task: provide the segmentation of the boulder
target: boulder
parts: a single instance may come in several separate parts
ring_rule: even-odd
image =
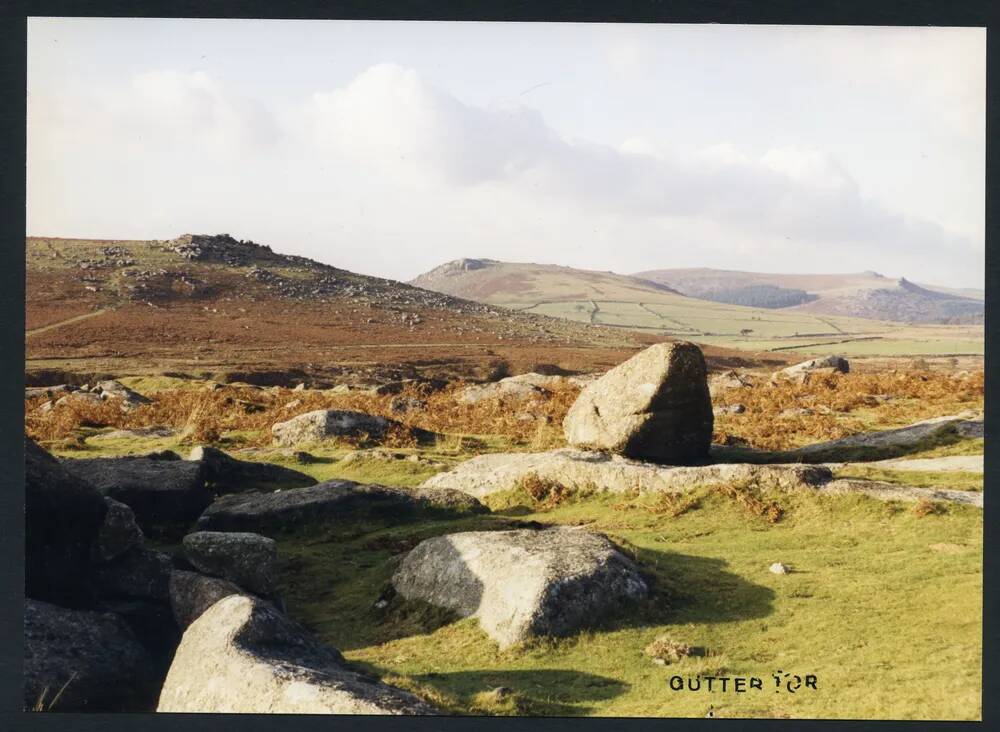
[[[164,553],[142,546],[136,546],[111,562],[96,567],[94,573],[95,586],[102,598],[151,600],[165,603],[169,598],[169,577],[172,566],[171,558]]]
[[[391,579],[394,589],[405,599],[422,601],[448,609],[463,617],[476,617],[484,631],[503,648],[535,636],[567,636],[604,617],[622,612],[628,604],[647,597],[648,587],[634,563],[623,555],[605,536],[565,526],[546,529],[459,533],[424,540],[405,556]]]
[[[736,482],[753,482],[762,487],[788,491],[813,489],[831,479],[831,470],[819,465],[724,463],[702,466],[667,467],[633,460],[606,453],[564,448],[540,453],[504,453],[480,455],[426,480],[421,487],[460,490],[480,498],[499,492],[517,488],[526,477],[533,476],[559,483],[571,490],[621,492],[630,491],[684,493],[700,487]]]
[[[109,508],[100,493],[84,479],[70,472],[57,460],[29,439],[25,438],[25,593],[29,597],[71,607],[88,606],[93,596],[90,561],[93,548],[97,543]]]
[[[476,404],[486,400],[499,399],[505,399],[521,401],[545,396],[548,392],[545,389],[523,381],[513,381],[509,377],[496,382],[469,386],[458,393],[458,401],[465,404]]]
[[[710,395],[714,396],[727,389],[740,388],[752,385],[752,381],[748,376],[741,374],[734,370],[730,370],[712,375],[708,380]]]
[[[115,380],[100,381],[92,390],[92,393],[97,393],[103,399],[110,399],[112,398],[121,400],[123,408],[130,409],[141,405],[150,403],[151,400],[126,386]]]
[[[120,556],[132,548],[141,545],[145,539],[141,529],[137,523],[132,509],[120,502],[108,497],[104,497],[107,510],[104,521],[100,529],[94,549],[94,558],[98,561],[108,562]]]
[[[245,594],[244,590],[230,581],[216,577],[212,577],[195,572],[176,569],[171,572],[169,580],[170,606],[175,620],[180,629],[184,630],[210,607],[220,600],[231,595]]]
[[[120,457],[116,458],[64,459],[62,464],[71,472],[84,478],[95,486],[100,493],[126,504],[132,509],[141,528],[148,534],[165,533],[187,524],[199,515],[212,500],[212,493],[206,486],[202,464],[194,462],[144,457]]]
[[[277,560],[277,546],[274,540],[254,533],[199,531],[185,536],[182,543],[184,558],[197,569],[206,574],[228,580],[256,594],[269,595],[275,592],[275,567]]]
[[[318,442],[327,439],[345,436],[359,436],[365,434],[374,438],[381,437],[395,422],[386,418],[348,410],[321,409],[303,414],[284,422],[277,423],[272,426],[273,441],[280,445],[294,445],[300,443]]]
[[[324,645],[267,603],[247,596],[233,595],[217,601],[187,627],[176,653],[160,694],[157,712],[331,714],[433,714],[435,710],[412,694],[385,684],[347,668],[342,655],[334,648]]]
[[[120,616],[114,614],[68,609],[29,599],[25,603],[24,705],[26,710],[79,711],[149,711],[155,702],[156,688],[152,659]]]
[[[803,381],[811,373],[817,372],[836,373],[848,373],[850,369],[848,360],[839,356],[831,355],[802,362],[783,369],[773,374],[772,380],[789,379],[795,381]]]
[[[58,394],[66,394],[77,391],[77,387],[67,384],[58,384],[60,385],[49,386],[25,387],[25,399],[29,399],[41,396],[52,397]]]
[[[190,453],[186,460],[202,463],[204,479],[215,494],[222,494],[256,490],[270,490],[276,488],[290,488],[317,484],[317,480],[302,472],[276,464],[239,460],[216,448],[205,446],[196,446]]]
[[[347,480],[335,479],[312,486],[268,493],[258,493],[224,496],[216,500],[197,521],[199,531],[245,531],[269,534],[288,531],[304,527],[334,525],[338,522],[371,519],[396,521],[415,516],[421,511],[441,511],[446,513],[481,512],[486,510],[477,500],[472,505],[463,498],[457,498],[455,492],[436,489],[413,491],[370,484],[362,484]]]
[[[638,459],[667,464],[689,464],[707,459],[713,428],[713,413],[706,380],[706,366],[701,350],[692,343],[677,342],[655,344],[613,369],[583,390],[566,415],[564,422],[565,436],[570,445],[587,449],[604,450]]]
[[[81,405],[85,404],[96,405],[102,404],[103,400],[99,394],[79,391],[73,392],[61,397],[55,401],[53,407],[57,407],[76,404]]]

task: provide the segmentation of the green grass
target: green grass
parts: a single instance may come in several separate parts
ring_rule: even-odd
[[[624,501],[621,496],[599,495],[573,500],[543,513],[528,505],[496,515],[386,527],[344,540],[280,540],[284,589],[289,612],[343,651],[349,659],[456,712],[644,716],[703,716],[712,704],[717,716],[942,719],[976,719],[980,716],[982,512],[976,509],[950,506],[944,514],[918,517],[910,504],[886,504],[858,496],[778,496],[786,517],[776,525],[749,516],[725,498],[705,493],[698,506],[673,519],[654,512],[648,500]],[[632,613],[570,638],[538,641],[502,651],[469,619],[455,620],[431,608],[395,601],[383,612],[372,607],[392,577],[391,557],[429,536],[461,530],[509,527],[515,513],[520,520],[587,525],[618,540],[652,578],[655,597]],[[771,674],[778,670],[818,676],[818,688],[794,694],[674,693],[666,685],[671,674],[757,675],[772,685]],[[685,658],[667,667],[655,666],[641,651],[660,634],[707,650],[707,656]],[[778,560],[796,570],[784,576],[770,574],[767,567]],[[487,694],[498,686],[511,688],[513,696],[497,699]]]

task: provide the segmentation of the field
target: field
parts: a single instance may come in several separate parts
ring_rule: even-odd
[[[813,353],[833,353],[849,356],[879,356],[928,355],[945,356],[982,354],[984,350],[983,326],[911,325],[837,316],[822,316],[804,312],[755,309],[665,295],[662,302],[611,301],[602,299],[537,303],[510,302],[501,304],[522,311],[618,327],[635,329],[710,345],[757,351]]]
[[[524,487],[488,497],[493,513],[475,517],[396,523],[350,524],[347,530],[278,535],[281,587],[290,614],[337,648],[352,662],[391,683],[413,690],[449,714],[505,714],[729,717],[979,719],[980,709],[982,594],[982,510],[945,504],[882,502],[856,495],[762,494],[760,505],[778,505],[778,513],[764,513],[734,494],[700,488],[680,501],[662,495],[533,493]],[[209,442],[245,459],[282,463],[322,480],[337,477],[409,488],[477,453],[550,449],[564,444],[559,423],[579,390],[569,385],[530,402],[459,403],[460,382],[432,394],[413,385],[397,395],[241,385],[206,388],[208,382],[172,377],[135,377],[122,380],[154,401],[125,413],[109,404],[65,407],[40,415],[41,396],[26,401],[28,434],[59,455],[77,457],[136,454]],[[464,530],[508,528],[531,524],[585,525],[605,533],[637,561],[652,583],[654,596],[633,613],[565,639],[534,641],[502,651],[470,620],[460,620],[425,605],[394,600],[382,611],[373,606],[390,582],[394,556],[430,536]],[[747,412],[717,417],[716,439],[774,451],[982,407],[983,373],[899,363],[895,367],[829,376],[775,389],[762,372],[744,372],[752,385],[719,391],[715,405],[745,404]],[[441,435],[425,445],[400,432],[380,441],[333,442],[306,446],[314,461],[303,464],[268,440],[272,423],[320,407],[350,408],[390,416]],[[890,471],[853,462],[838,469],[840,475],[859,475],[906,484],[982,490],[982,474]],[[668,681],[672,676],[761,677],[765,693],[671,691]],[[911,449],[908,458],[982,454],[983,439],[958,439]],[[695,653],[661,667],[643,652],[660,637],[694,647]],[[776,690],[774,674],[784,674],[816,676],[816,689]],[[109,432],[154,425],[174,428],[174,435],[151,438]],[[397,398],[421,399],[425,406],[400,414],[391,406]],[[767,568],[777,560],[793,568],[788,575],[773,575]],[[788,407],[808,404],[812,414],[788,416]]]

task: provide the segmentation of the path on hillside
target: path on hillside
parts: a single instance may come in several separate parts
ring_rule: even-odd
[[[80,315],[41,327],[25,331],[25,337],[37,335],[45,332],[51,330],[78,322],[101,315],[112,310],[109,308],[103,309]]]

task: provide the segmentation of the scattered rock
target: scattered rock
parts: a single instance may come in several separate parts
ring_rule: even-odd
[[[98,544],[108,507],[100,493],[84,479],[68,471],[62,464],[31,440],[25,438],[25,592],[28,597],[74,607],[87,604],[93,596],[91,561],[92,548]]]
[[[747,410],[744,404],[735,404],[723,406],[713,408],[713,415],[716,416],[728,414],[742,414]]]
[[[101,404],[103,400],[100,395],[94,393],[82,392],[73,392],[56,400],[53,408],[69,405],[78,404],[84,404],[97,405]]]
[[[218,449],[207,446],[195,446],[187,457],[188,461],[199,462],[204,466],[203,475],[209,487],[217,494],[221,494],[260,490],[266,490],[314,485],[318,481],[307,474],[282,466],[270,463],[239,460]]]
[[[216,602],[188,627],[178,648],[160,695],[158,712],[401,714],[434,714],[434,709],[413,695],[347,669],[343,657],[336,649],[322,644],[266,602],[235,594]]]
[[[734,370],[729,370],[724,372],[712,375],[708,380],[710,395],[714,397],[723,390],[751,386],[753,382],[749,377],[738,373]]]
[[[152,426],[127,429],[121,429],[113,430],[94,435],[87,439],[96,441],[118,439],[151,438],[165,438],[174,436],[177,432],[175,429],[161,426]]]
[[[799,363],[781,370],[772,375],[772,380],[789,379],[796,381],[802,381],[811,373],[825,370],[829,373],[849,373],[850,367],[847,358],[832,355]]]
[[[212,500],[211,491],[206,487],[202,464],[179,460],[152,459],[147,457],[121,457],[119,458],[63,459],[62,463],[69,470],[94,485],[100,493],[126,504],[132,509],[139,525],[148,536],[168,532],[178,525],[185,525],[197,517]]]
[[[790,568],[786,565],[779,562],[776,562],[769,566],[769,571],[774,574],[780,574],[778,575],[787,574],[790,572]]]
[[[107,509],[104,521],[100,529],[94,549],[95,560],[106,562],[110,561],[120,556],[132,548],[143,544],[144,536],[141,529],[137,523],[133,511],[128,506],[109,497],[104,497]]]
[[[574,447],[608,451],[639,459],[662,463],[686,464],[707,458],[713,427],[712,406],[707,386],[705,361],[700,349],[692,343],[674,342],[651,346],[612,370],[584,389],[567,414],[564,423],[565,438]]]
[[[185,536],[183,540],[183,554],[185,559],[201,572],[230,581],[256,594],[271,595],[275,590],[275,567],[277,559],[277,546],[275,540],[253,533],[200,531]]]
[[[484,631],[503,648],[539,635],[567,636],[603,617],[623,610],[630,603],[647,597],[648,587],[635,566],[604,536],[563,526],[542,530],[520,530],[496,532],[467,532],[437,537],[421,542],[403,559],[392,578],[392,584],[403,598],[427,602],[453,611],[464,617],[476,617]]]
[[[318,442],[326,439],[344,436],[359,436],[363,434],[376,438],[385,434],[393,422],[385,418],[354,411],[321,409],[300,415],[290,420],[272,425],[273,442],[280,445],[294,445],[298,443]]]
[[[174,569],[170,575],[169,582],[170,604],[175,621],[181,629],[185,629],[210,607],[220,600],[231,595],[246,594],[239,586],[227,580],[189,571]]]
[[[25,654],[23,670],[25,710],[54,711],[148,711],[156,696],[155,680],[151,672],[152,660],[124,621],[116,614],[67,609],[28,598],[25,602]]]
[[[762,487],[783,490],[811,490],[831,478],[830,469],[817,465],[724,463],[702,466],[668,467],[632,460],[612,454],[564,448],[540,453],[483,454],[462,463],[448,471],[432,476],[423,483],[422,487],[457,489],[481,498],[490,494],[515,488],[529,475],[556,482],[572,490],[597,490],[613,492],[640,491],[686,492],[698,487],[734,482],[752,481]]]

